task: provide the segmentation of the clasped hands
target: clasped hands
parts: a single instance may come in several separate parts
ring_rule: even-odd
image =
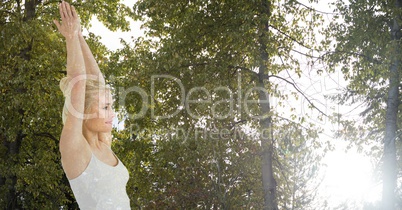
[[[59,6],[59,10],[61,18],[61,25],[58,20],[53,20],[59,31],[66,39],[71,39],[75,37],[78,37],[79,34],[81,34],[81,29],[80,20],[76,11],[74,7],[68,3],[64,1],[62,1]]]

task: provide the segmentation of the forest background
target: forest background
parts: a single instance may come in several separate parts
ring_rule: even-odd
[[[114,134],[113,149],[131,173],[127,189],[133,209],[287,209],[397,209],[402,207],[401,166],[401,141],[399,137],[400,43],[401,1],[334,1],[330,10],[324,9],[322,2],[276,1],[174,1],[146,0],[127,5],[116,0],[70,2],[78,9],[87,39],[110,85],[114,87],[115,107],[119,117]],[[61,166],[58,144],[61,128],[61,109],[64,101],[57,84],[65,74],[65,45],[51,20],[58,17],[58,1],[1,1],[0,8],[1,40],[0,44],[1,66],[0,88],[2,105],[0,109],[0,206],[6,209],[78,209]],[[356,176],[345,160],[337,171],[325,171],[326,157],[333,155],[332,161],[342,160],[333,151],[345,146],[368,155],[373,165],[370,176],[375,187],[374,196],[363,199],[333,199],[333,191],[325,185],[325,177],[330,173],[350,184],[364,175]],[[93,32],[90,26],[97,20],[110,30],[134,34],[130,20],[141,22],[143,35],[121,41],[120,47],[112,49],[107,47],[109,41],[104,34]],[[347,195],[352,188],[343,188]]]

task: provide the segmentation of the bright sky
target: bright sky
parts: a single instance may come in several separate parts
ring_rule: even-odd
[[[351,149],[347,152],[345,151],[346,143],[337,143],[335,151],[328,152],[323,162],[328,166],[325,169],[325,177],[320,188],[323,192],[322,196],[334,207],[345,202],[348,203],[354,203],[358,208],[355,209],[362,209],[362,202],[372,203],[380,200],[381,196],[381,186],[376,183],[373,176],[374,163],[371,162],[370,159],[359,153],[355,149]]]
[[[350,203],[356,203],[361,208],[362,201],[370,202],[379,200],[380,196],[381,186],[375,185],[372,178],[374,164],[370,162],[370,159],[359,153],[353,148],[347,152],[345,151],[346,145],[345,141],[331,139],[340,143],[335,143],[335,150],[327,153],[323,161],[327,166],[322,169],[325,173],[323,182],[319,188],[322,193],[319,193],[320,197],[327,200],[333,208],[345,202]],[[132,37],[136,38],[144,35],[140,29],[141,23],[137,22],[131,21],[131,32],[112,32],[107,30],[95,17],[92,22],[92,27],[88,30],[102,37],[101,41],[111,50],[115,50],[122,47],[120,43],[120,37],[130,43]],[[317,79],[312,82],[312,86],[307,88],[314,88],[320,94],[324,93],[316,89],[328,90],[330,81],[339,83],[335,75],[335,79],[328,77],[314,77]],[[328,3],[321,3],[320,10],[330,11],[328,8]],[[135,1],[125,0],[126,4],[132,6]],[[326,123],[329,129],[334,125]],[[327,132],[325,138],[333,135]],[[324,104],[324,106],[335,106],[328,104]]]
[[[141,22],[128,19],[130,23],[131,31],[127,32],[123,32],[119,31],[115,32],[110,31],[95,17],[93,17],[91,22],[92,26],[89,30],[91,32],[95,34],[96,35],[101,36],[101,42],[107,47],[111,50],[115,50],[121,48],[122,46],[120,43],[120,38],[121,38],[127,42],[130,43],[132,39],[132,37],[136,38],[144,35],[142,30],[140,29],[141,25]],[[125,0],[121,1],[123,2],[128,6],[132,7],[136,1],[134,0]],[[86,32],[84,29],[84,36]]]

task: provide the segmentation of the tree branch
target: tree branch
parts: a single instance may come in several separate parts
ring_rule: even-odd
[[[305,44],[299,41],[295,38],[289,35],[277,28],[270,24],[269,27],[270,27],[276,30],[277,31],[281,34],[295,42],[300,45],[308,49],[310,49],[310,48],[304,45]]]
[[[51,134],[46,132],[41,132],[43,133],[34,133],[35,136],[40,136],[49,138],[57,142],[59,141],[59,139],[55,137]]]
[[[299,127],[305,129],[306,131],[311,130],[311,129],[304,126],[300,123],[294,121],[290,119],[277,115],[275,115],[274,118],[277,118],[282,120],[287,121],[287,122]]]
[[[254,77],[258,78],[258,76],[257,72],[255,72],[250,69],[245,67],[237,66],[229,65],[229,68],[239,69],[248,73],[249,73]]]
[[[319,10],[318,10],[312,7],[310,7],[304,4],[299,1],[295,1],[296,3],[310,10],[315,11],[322,14],[331,15],[335,15],[339,13],[328,12],[326,12]]]
[[[367,60],[367,61],[372,62],[376,64],[382,64],[382,60],[380,59],[375,59],[366,55],[365,55],[361,53],[356,52],[352,52],[342,51],[337,50],[335,51],[330,51],[322,55],[321,58],[323,58],[331,54],[341,54],[352,55],[358,57],[360,57]]]
[[[282,77],[275,75],[266,75],[266,77],[267,79],[272,77],[275,78],[282,80],[294,87],[294,89],[306,99],[309,104],[323,115],[327,117],[329,116],[322,111],[316,106],[314,104],[303,92],[296,84]]]

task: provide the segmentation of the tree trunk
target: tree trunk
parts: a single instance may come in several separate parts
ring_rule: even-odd
[[[262,163],[262,175],[264,198],[264,210],[277,210],[278,208],[276,200],[276,183],[273,170],[273,147],[272,124],[272,119],[270,113],[269,95],[262,91],[265,87],[264,82],[264,77],[263,70],[268,68],[265,66],[260,66],[259,74],[259,78],[257,86],[259,89],[259,97],[260,105],[261,118],[259,123],[260,125],[260,138],[262,150],[262,157],[261,155]]]
[[[5,177],[2,177],[2,183],[0,184],[6,184],[8,189],[7,189],[5,197],[6,199],[6,205],[4,209],[10,210],[22,208],[19,206],[18,199],[18,192],[16,191],[17,177],[14,172],[10,175]],[[18,162],[18,155],[22,140],[25,136],[21,131],[17,136],[16,139],[10,142],[10,141],[6,139],[5,138],[3,143],[5,147],[6,147],[8,151],[5,155],[9,158],[8,163],[11,163],[12,167],[19,165]]]
[[[395,46],[395,53],[391,53],[394,57],[391,59],[392,61],[389,72],[389,86],[387,102],[386,114],[385,129],[383,163],[383,181],[382,204],[382,210],[394,210],[396,202],[395,196],[395,192],[397,180],[396,161],[396,148],[395,144],[397,128],[397,117],[399,101],[399,83],[400,55],[399,42],[401,39],[401,28],[398,23],[400,20],[399,15],[395,15],[391,29],[391,36]],[[402,0],[397,0],[395,3],[396,10],[399,10],[402,6]]]
[[[260,138],[262,150],[261,158],[262,160],[262,177],[264,197],[264,210],[277,210],[278,208],[276,196],[276,183],[273,170],[273,147],[272,124],[272,119],[270,115],[270,111],[269,96],[265,90],[265,81],[268,70],[267,66],[268,60],[268,54],[267,50],[269,26],[268,23],[270,15],[270,9],[271,1],[263,0],[261,6],[261,35],[259,39],[261,61],[258,74],[258,82],[257,86],[259,91],[260,123]]]

